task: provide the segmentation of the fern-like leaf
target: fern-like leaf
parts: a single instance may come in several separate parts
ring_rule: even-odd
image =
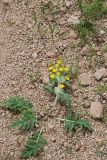
[[[71,114],[67,114],[65,118],[63,119],[59,119],[64,122],[64,129],[67,131],[71,131],[77,128],[76,127],[76,126],[82,129],[87,129],[91,131],[93,130],[91,127],[91,126],[87,121],[83,119],[79,119],[78,114],[74,114],[73,117]]]
[[[67,131],[71,131],[75,128],[76,122],[77,121],[73,120],[70,114],[67,114],[64,120],[64,129]]]
[[[97,87],[94,91],[98,94],[102,94],[107,92],[107,82],[106,82],[102,85],[97,86]]]
[[[57,82],[56,80],[50,80],[48,86],[47,84],[44,88],[45,91],[50,93],[54,94],[54,87],[56,86]]]
[[[35,125],[36,121],[36,118],[34,112],[28,109],[28,110],[23,111],[21,115],[21,118],[20,118],[14,122],[12,123],[11,127],[14,128],[19,128],[19,130],[24,131],[28,131],[33,129]]]
[[[11,97],[7,99],[2,102],[1,103],[1,107],[2,107],[11,111],[16,112],[22,112],[24,110],[32,107],[32,105],[29,100],[24,100],[21,96],[17,96],[15,97]]]
[[[89,123],[90,122],[85,121],[87,120],[82,119],[78,119],[76,123],[78,127],[80,127],[82,129],[87,129],[91,131],[92,131],[92,129]]]
[[[45,91],[53,94],[54,92],[54,90],[52,86],[50,85],[48,85],[44,87],[44,89]]]
[[[64,104],[68,107],[71,107],[71,98],[68,94],[63,91],[61,92],[59,92],[58,96],[58,100],[63,103],[66,103]]]
[[[21,157],[22,158],[26,159],[30,157],[34,157],[37,156],[38,153],[42,150],[43,150],[44,146],[48,143],[47,142],[42,136],[39,132],[39,135],[38,133],[34,133],[31,138],[29,138],[26,145],[25,144],[25,148],[22,152]]]

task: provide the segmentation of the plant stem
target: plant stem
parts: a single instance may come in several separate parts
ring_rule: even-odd
[[[43,129],[43,125],[40,131],[39,135],[37,139],[37,143],[38,142]]]
[[[53,107],[55,107],[57,103],[58,99],[58,96],[60,95],[56,94],[55,100],[53,104]],[[61,83],[58,83],[58,88],[60,84]]]
[[[53,104],[53,107],[55,107],[57,103],[58,98],[58,94],[57,93],[55,100]]]
[[[61,121],[65,121],[74,122],[75,123],[77,121],[73,121],[65,119],[57,118],[57,119]]]

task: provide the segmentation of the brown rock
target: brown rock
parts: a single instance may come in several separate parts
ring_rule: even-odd
[[[77,38],[77,34],[72,30],[71,30],[68,37],[66,38],[75,39]]]
[[[106,73],[106,69],[104,68],[100,68],[102,69],[97,69],[95,73],[94,72],[94,76],[96,80],[100,80]]]
[[[74,25],[78,25],[80,22],[79,17],[75,16],[70,16],[67,21],[68,21],[68,23],[70,26]]]
[[[82,73],[79,77],[79,78],[81,85],[86,86],[92,85],[91,84],[91,75],[88,73]]]
[[[32,56],[35,60],[37,58],[38,54],[36,52],[32,54]]]
[[[87,45],[83,47],[81,51],[81,56],[86,56],[88,52],[89,48],[89,46]]]
[[[49,82],[49,76],[48,75],[44,75],[44,77],[42,79],[43,84],[48,84]]]
[[[81,144],[76,144],[75,147],[75,151],[79,151],[81,148]]]
[[[91,104],[90,111],[90,115],[94,118],[103,118],[103,107],[101,103],[99,102],[92,102]]]
[[[67,8],[70,8],[73,3],[73,1],[69,0],[65,0],[65,4]]]
[[[90,102],[86,101],[83,102],[83,107],[85,108],[89,108],[90,106]]]
[[[48,51],[46,54],[47,57],[49,58],[53,58],[57,55],[52,51]]]
[[[51,137],[52,142],[55,142],[56,140],[56,138],[55,137]]]

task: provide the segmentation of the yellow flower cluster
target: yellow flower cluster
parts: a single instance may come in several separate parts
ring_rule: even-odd
[[[48,68],[50,73],[50,77],[51,79],[55,79],[58,75],[59,78],[62,74],[64,76],[66,81],[69,81],[70,80],[70,76],[68,75],[69,73],[69,68],[63,65],[63,63],[61,59],[60,59],[55,63],[57,64],[52,65]],[[66,86],[64,84],[59,84],[61,85],[58,87],[63,88]]]
[[[62,89],[66,86],[64,84],[60,84],[59,87],[60,88]]]

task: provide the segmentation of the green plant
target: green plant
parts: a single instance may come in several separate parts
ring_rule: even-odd
[[[45,28],[44,30],[45,26],[44,28],[44,22],[43,24],[42,20],[38,20],[37,16],[35,12],[32,13],[32,18],[35,23],[37,28],[37,32],[38,32],[41,39],[43,39],[44,36],[46,32]]]
[[[64,65],[61,59],[59,59],[55,64],[51,64],[49,67],[50,78],[49,85],[45,87],[46,90],[51,93],[55,95],[55,100],[53,106],[54,107],[57,103],[59,101],[64,104],[66,105],[67,109],[66,117],[64,119],[56,118],[62,121],[64,121],[65,124],[64,127],[66,130],[67,132],[68,130],[70,131],[76,128],[77,126],[81,128],[81,129],[85,129],[92,130],[90,124],[85,120],[81,119],[75,114],[73,115],[72,107],[72,103],[71,98],[68,93],[66,93],[65,89],[64,91],[64,87],[66,90],[66,87],[70,85],[70,75],[74,78],[77,78],[77,70],[75,74],[74,70],[70,73],[70,69]]]
[[[107,82],[106,81],[103,85],[99,85],[93,90],[98,94],[104,94],[102,93],[107,92]]]
[[[41,4],[40,7],[41,13],[45,20],[49,20],[47,21],[51,20],[51,22],[55,22],[56,20],[56,15],[57,15],[59,11],[61,6],[60,5],[58,0],[56,4],[52,1],[44,2],[41,0]]]
[[[32,84],[34,84],[36,81],[37,80],[35,76],[30,73],[28,76],[29,79]]]
[[[103,52],[106,53],[107,53],[107,43],[106,43],[103,48]]]
[[[35,73],[36,74],[30,73],[28,74],[28,78],[30,82],[30,83],[35,84],[35,82],[37,82],[41,76],[41,73],[38,67]]]
[[[23,131],[27,131],[32,130],[35,126],[36,121],[36,117],[34,113],[31,109],[27,109],[29,110],[26,110],[21,113],[21,117],[10,125],[12,126],[10,127],[15,128],[19,128],[19,130]]]
[[[81,43],[87,42],[88,41],[93,37],[94,37],[95,34],[97,34],[97,32],[96,28],[93,24],[92,22],[88,22],[86,19],[84,20],[81,19],[80,23],[76,26],[76,30],[78,31],[81,41]]]
[[[56,105],[57,101],[64,102],[67,107],[71,107],[71,99],[69,95],[64,91],[65,86],[68,84],[69,84],[70,78],[69,72],[69,68],[63,65],[62,61],[63,60],[59,59],[56,64],[53,64],[49,67],[50,77],[49,85],[45,87],[46,90],[52,92],[50,93],[54,93],[56,98],[55,99],[54,106]]]
[[[90,21],[94,21],[100,18],[104,15],[107,14],[107,7],[104,6],[103,0],[92,0],[88,1],[84,0],[77,0],[77,4],[80,11],[81,11],[82,17],[83,17]]]
[[[98,93],[103,99],[107,101],[107,97],[102,93],[106,93],[107,91],[107,82],[106,82],[103,84],[98,86],[94,89],[94,93],[95,91],[97,95]]]
[[[97,145],[96,154],[96,155],[102,159],[105,158],[103,159],[107,159],[107,154],[106,150],[101,150],[103,149],[101,148],[104,147],[106,149],[107,141],[107,140],[103,140],[100,142],[101,143]]]
[[[24,159],[22,158],[27,159],[28,158],[37,156],[38,153],[42,150],[43,150],[44,146],[48,143],[47,142],[42,136],[41,133],[34,133],[31,138],[28,139],[27,144],[26,144],[24,149],[23,150],[21,154],[21,158]]]
[[[64,119],[57,118],[59,119],[59,120],[64,122],[64,129],[67,131],[71,131],[76,129],[76,127],[78,127],[82,129],[87,129],[91,131],[92,131],[92,129],[90,125],[86,120],[82,119],[81,120],[78,116],[78,114],[70,115],[72,114],[67,114]]]
[[[91,43],[89,44],[89,48],[87,56],[88,65],[91,69],[92,65],[93,57],[95,55],[95,51]]]
[[[55,28],[55,24],[53,23],[48,22],[49,28],[51,35],[53,45],[55,45],[54,34]]]
[[[16,112],[17,111],[22,114],[21,115],[20,118],[13,122],[11,125],[12,128],[17,128],[21,131],[30,131],[34,129],[35,127],[35,123],[36,125],[37,119],[35,114],[32,110],[32,106],[33,107],[29,100],[24,100],[21,96],[17,96],[15,97],[11,97],[6,100],[5,100],[2,102],[1,102],[0,106],[9,110],[12,111]],[[25,150],[24,148],[21,154],[21,158],[27,159],[28,158],[33,156],[35,157],[43,148],[47,143],[47,141],[43,138],[41,134],[42,131],[42,129],[40,133],[34,133],[31,138],[29,138],[26,145],[25,146]]]
[[[16,97],[11,97],[7,99],[2,102],[1,103],[1,107],[4,107],[2,108],[7,109],[13,112],[22,112],[24,110],[33,108],[32,107],[32,105],[29,100],[25,100],[20,96],[14,96]]]
[[[48,30],[50,33],[52,41],[52,43],[57,50],[58,50],[58,47],[56,46],[54,36],[57,24],[57,16],[60,10],[61,4],[59,0],[55,1],[53,1],[49,0],[48,2],[44,2],[41,0],[40,8],[42,20],[43,24],[44,22],[48,28]]]
[[[78,80],[78,66],[76,64],[72,64],[71,68],[70,69],[71,74],[72,78]]]
[[[105,7],[102,0],[92,0],[88,1],[82,0],[77,0],[77,5],[81,13],[80,23],[76,26],[76,28],[79,33],[80,37],[83,43],[84,42],[89,40],[87,39],[91,39],[97,36],[98,32],[98,30],[96,26],[96,20],[100,19],[103,15],[107,14],[107,7]]]

